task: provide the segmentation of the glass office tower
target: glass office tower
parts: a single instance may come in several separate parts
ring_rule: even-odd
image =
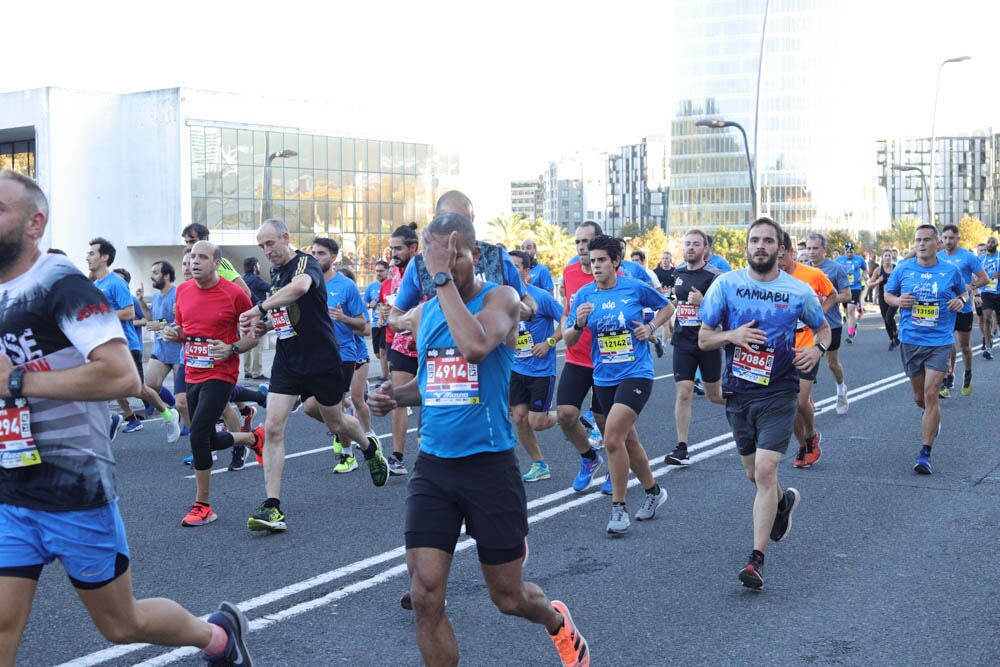
[[[838,70],[838,50],[844,37],[838,28],[846,19],[831,0],[772,0],[769,7],[760,88],[759,130],[755,138],[755,114],[765,0],[674,0],[673,25],[673,88],[677,112],[671,121],[670,229],[691,227],[746,226],[752,219],[752,199],[746,153],[755,162],[761,214],[769,215],[785,226],[831,220],[852,206],[844,197],[845,175],[849,181],[862,169],[867,177],[872,169],[856,162],[861,152],[846,146],[853,137],[842,134],[844,101],[836,98],[839,81],[850,74]],[[721,120],[739,123],[746,131],[747,143],[736,127],[717,129],[696,126],[700,120]]]

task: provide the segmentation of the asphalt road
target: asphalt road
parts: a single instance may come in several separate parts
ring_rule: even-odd
[[[945,400],[943,431],[933,452],[934,475],[918,476],[911,468],[919,446],[919,417],[897,354],[887,352],[885,333],[869,315],[854,345],[842,349],[852,404],[846,417],[833,413],[833,380],[824,368],[815,393],[824,456],[812,470],[794,470],[789,456],[779,472],[781,484],[798,488],[804,497],[787,540],[768,549],[763,592],[742,588],[736,576],[750,550],[753,489],[742,472],[722,409],[696,397],[691,434],[695,463],[688,469],[665,468],[661,459],[674,445],[671,353],[656,362],[658,381],[637,425],[657,475],[671,496],[652,521],[633,524],[627,536],[611,539],[605,532],[611,502],[594,485],[583,495],[569,490],[579,460],[557,428],[541,435],[542,448],[555,473],[550,480],[528,485],[531,553],[525,576],[568,605],[591,648],[593,665],[994,665],[1000,649],[996,555],[1000,501],[1000,456],[993,424],[1000,364],[976,357],[974,393]],[[290,421],[283,499],[290,530],[277,536],[250,533],[245,520],[264,496],[261,469],[225,472],[228,456],[219,457],[211,498],[221,520],[202,528],[181,528],[180,521],[195,496],[191,470],[181,465],[188,439],[169,446],[158,423],[116,441],[122,511],[129,531],[136,595],[173,597],[198,614],[209,614],[223,598],[240,604],[251,620],[250,648],[257,665],[420,665],[411,613],[400,609],[397,598],[408,586],[401,544],[405,478],[392,478],[384,489],[374,489],[365,469],[338,477],[324,427],[299,414]],[[198,664],[195,650],[109,645],[93,628],[58,563],[45,569],[17,663],[24,666]],[[465,665],[558,665],[558,657],[541,627],[497,613],[487,595],[470,542],[455,554],[447,602]],[[629,490],[630,511],[637,509],[642,490]],[[388,433],[388,419],[375,420],[377,433]],[[412,463],[415,438],[410,433],[407,463]]]

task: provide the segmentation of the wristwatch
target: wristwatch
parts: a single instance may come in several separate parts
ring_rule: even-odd
[[[11,397],[16,399],[23,398],[22,392],[23,382],[23,378],[25,374],[25,369],[19,367],[15,367],[10,372],[8,382],[8,390]]]
[[[820,342],[816,342],[814,346],[821,350],[821,356],[826,354],[827,350],[827,346],[826,346]]]
[[[585,326],[580,326],[579,321],[574,321],[573,328],[578,331],[583,331],[584,327]]]
[[[448,282],[453,280],[453,276],[449,273],[443,272],[437,272],[433,277],[433,282],[436,287],[440,288],[447,284]]]
[[[267,309],[263,307],[263,302],[259,302],[261,303],[258,303],[257,307],[262,316],[266,316],[267,312]]]
[[[549,337],[545,340],[549,346],[553,348],[556,347],[557,343],[556,339],[553,337]]]
[[[230,348],[233,355],[238,357],[241,353],[241,352],[236,343],[232,343]]]

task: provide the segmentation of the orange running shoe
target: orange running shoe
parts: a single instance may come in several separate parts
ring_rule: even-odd
[[[254,444],[249,446],[254,455],[259,466],[263,466],[264,429],[261,425],[260,426],[251,431],[255,438]]]
[[[806,443],[805,462],[807,466],[811,466],[817,462],[821,456],[821,450],[820,445],[821,437],[821,433],[817,430],[813,436],[809,438],[806,438]]]
[[[182,519],[182,526],[186,526],[190,527],[197,526],[201,526],[215,521],[219,516],[214,512],[210,506],[196,502],[186,516]]]
[[[589,648],[586,641],[576,628],[569,611],[564,603],[554,600],[550,603],[563,617],[564,623],[555,636],[550,636],[558,651],[564,667],[589,667],[590,663]]]

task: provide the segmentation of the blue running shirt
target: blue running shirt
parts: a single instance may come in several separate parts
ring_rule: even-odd
[[[340,307],[344,314],[350,317],[356,317],[365,314],[367,309],[361,299],[360,293],[355,283],[341,273],[337,272],[332,279],[326,281],[327,303],[328,308]],[[333,322],[342,361],[358,361],[357,348],[354,332],[345,324],[338,322]]]
[[[847,275],[848,283],[851,291],[857,291],[862,289],[862,270],[867,268],[866,263],[862,257],[855,255],[848,259],[845,254],[837,258],[836,263],[840,264],[844,269]]]
[[[545,265],[537,264],[530,269],[530,276],[531,284],[536,286],[545,291],[551,293],[554,289],[554,284],[549,269]]]
[[[453,339],[437,296],[424,303],[417,334],[418,368],[417,379],[423,406],[420,430],[420,449],[432,455],[444,458],[457,458],[485,452],[499,452],[514,448],[516,441],[508,414],[509,389],[514,350],[502,343],[478,363],[467,362]],[[481,311],[486,294],[499,285],[486,283],[478,295],[465,305],[473,315]]]
[[[821,328],[826,318],[811,286],[781,271],[771,282],[760,282],[751,278],[747,269],[727,273],[715,279],[702,301],[700,314],[703,325],[713,329],[721,325],[727,331],[756,320],[754,327],[765,331],[766,343],[750,350],[730,344],[725,345],[726,363],[723,380],[723,389],[739,394],[756,396],[789,392],[797,393],[799,389],[799,374],[794,364],[795,331],[799,320],[812,329]]]
[[[850,287],[849,281],[846,271],[842,265],[835,261],[828,259],[818,266],[812,265],[823,271],[834,287],[838,294],[846,287]],[[843,324],[840,312],[840,304],[832,306],[825,314],[827,321],[831,329],[842,328]]]
[[[556,348],[552,347],[544,357],[537,357],[531,353],[532,347],[552,336],[555,330],[556,324],[561,319],[563,307],[544,288],[536,287],[533,283],[526,286],[529,294],[535,299],[538,308],[533,318],[529,321],[520,320],[518,324],[518,334],[513,371],[529,377],[547,377],[556,375]]]
[[[991,255],[985,252],[981,257],[981,267],[985,272],[989,281],[986,286],[982,287],[980,291],[986,293],[996,294],[1000,293],[1000,289],[998,289],[998,281],[994,276],[1000,269],[1000,251]]]
[[[130,306],[134,306],[132,296],[125,281],[116,273],[110,272],[107,276],[93,282],[103,294],[114,310],[121,310]],[[142,349],[142,345],[134,326],[131,321],[121,321],[124,336],[130,350]]]
[[[957,248],[955,253],[951,255],[947,254],[946,250],[942,250],[937,253],[937,257],[938,261],[947,263],[952,265],[959,269],[963,282],[964,287],[974,283],[974,276],[981,268],[980,258],[970,251],[963,248]],[[972,299],[968,299],[966,304],[960,312],[963,313],[971,313],[973,309]]]
[[[174,318],[176,303],[176,286],[172,286],[164,295],[157,290],[153,295],[150,310],[153,319],[158,321],[163,325],[174,325]],[[179,365],[183,363],[182,355],[183,343],[167,342],[163,340],[161,331],[154,331],[153,338],[152,354],[164,364],[174,364]]]
[[[954,340],[953,332],[957,313],[948,310],[946,302],[966,292],[959,269],[950,264],[938,261],[934,265],[927,267],[919,265],[915,257],[900,262],[890,275],[884,290],[897,296],[911,292],[917,300],[912,308],[900,308],[899,338],[903,343],[926,346],[937,346],[952,345]]]
[[[594,364],[594,383],[599,386],[616,386],[626,379],[635,378],[654,379],[653,364],[648,341],[639,341],[634,334],[636,326],[633,322],[644,322],[643,309],[648,307],[656,311],[667,306],[669,302],[664,296],[646,283],[619,275],[615,286],[607,290],[598,288],[596,281],[580,288],[574,297],[567,322],[576,321],[576,313],[580,305],[587,302],[593,303],[594,309],[587,320],[586,328],[591,331],[591,357]]]

